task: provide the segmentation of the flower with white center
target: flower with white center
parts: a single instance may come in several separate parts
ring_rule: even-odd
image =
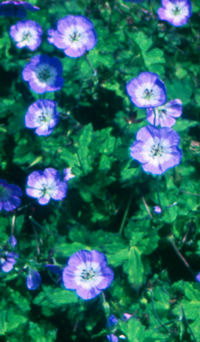
[[[158,75],[154,73],[148,72],[142,72],[137,77],[133,79],[126,85],[126,89],[129,96],[131,100],[135,105],[136,106],[140,108],[146,108],[159,106],[165,103],[166,99],[166,89],[164,83],[160,80]]]
[[[36,50],[41,43],[42,31],[42,29],[40,25],[34,21],[30,20],[26,20],[28,21],[22,21],[18,22],[14,25],[11,26],[10,31],[10,35],[16,43],[16,47],[18,48],[22,48],[26,47],[32,51]]]
[[[55,57],[50,57],[47,55],[37,55],[32,58],[30,62],[26,65],[23,71],[22,76],[24,80],[29,82],[30,88],[37,93],[42,93],[60,90],[62,88],[64,81],[62,75],[62,65],[60,61]]]
[[[160,125],[162,127],[172,127],[176,122],[176,118],[180,117],[182,114],[182,103],[180,99],[175,99],[165,104],[165,105],[154,108],[148,108],[147,111],[147,119],[152,125],[156,126]]]
[[[57,30],[51,29],[48,32],[49,37],[48,38],[48,42],[55,45],[58,49],[63,49],[65,54],[70,57],[76,58],[81,56],[87,51],[93,49],[97,42],[96,33],[94,29],[93,23],[87,18],[83,16],[68,15],[68,16],[63,18],[58,21],[57,26]]]
[[[55,101],[47,100],[39,100],[30,105],[27,112],[25,116],[25,125],[26,127],[31,129],[35,129],[35,133],[40,136],[45,136],[49,135],[53,132],[53,128],[57,125],[59,118],[59,114],[56,109],[56,103]]]
[[[161,128],[159,129],[152,126],[146,126],[139,130],[136,136],[136,140],[133,144],[130,149],[130,154],[132,158],[138,160],[142,165],[143,170],[152,174],[162,174],[169,169],[179,164],[181,160],[182,155],[181,151],[178,147],[180,140],[179,136],[176,132],[169,128]]]
[[[188,20],[192,13],[192,9],[191,2],[190,0],[162,0],[162,7],[159,8],[157,12],[160,20],[163,20],[168,22],[174,26],[178,27],[186,24]]]
[[[71,256],[68,262],[68,265],[64,268],[62,276],[64,286],[66,289],[75,290],[78,296],[86,300],[92,299],[98,295],[112,283],[114,275],[112,270],[107,265],[107,260],[105,255],[95,250],[90,251],[84,250],[80,250]]]
[[[60,178],[60,173],[56,170],[52,168],[47,168],[43,171],[40,171],[40,170],[32,172],[28,177],[27,181],[26,194],[31,197],[36,198],[38,199],[38,203],[42,205],[44,205],[48,204],[51,198],[57,201],[59,201],[66,197],[67,186],[66,182],[61,181]]]

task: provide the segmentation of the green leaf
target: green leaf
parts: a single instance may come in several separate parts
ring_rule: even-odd
[[[130,284],[137,290],[141,287],[144,281],[144,268],[141,257],[141,254],[137,247],[134,247],[134,246],[130,248],[128,254],[128,260],[124,265],[124,270],[128,275],[128,279]]]
[[[78,298],[76,294],[74,292],[59,288],[54,288],[50,286],[43,286],[41,291],[34,299],[33,303],[37,305],[50,307],[51,308],[56,308],[65,305],[73,304],[78,302]]]

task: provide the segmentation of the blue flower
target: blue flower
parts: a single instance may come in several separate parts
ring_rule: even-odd
[[[35,290],[40,286],[41,282],[41,277],[38,271],[30,269],[32,270],[29,270],[26,280],[26,285],[29,290]]]
[[[111,314],[108,318],[108,327],[111,327],[117,325],[118,321],[117,317],[113,314]]]
[[[64,81],[62,75],[62,65],[60,61],[55,57],[50,57],[47,55],[38,55],[33,57],[29,63],[24,68],[22,76],[24,80],[29,82],[30,88],[37,93],[42,93],[60,90],[62,88]]]
[[[161,214],[162,212],[162,210],[160,206],[155,206],[153,207],[154,213],[158,214]]]
[[[83,16],[77,16],[69,15],[65,17],[58,21],[57,26],[57,30],[50,29],[48,32],[49,36],[48,39],[49,43],[54,44],[58,48],[63,49],[65,54],[70,57],[79,57],[83,55],[87,51],[93,49],[97,42],[96,32],[95,32],[93,24],[89,19]]]
[[[66,196],[67,186],[66,182],[61,181],[60,178],[60,173],[56,170],[52,168],[47,168],[43,171],[40,171],[40,170],[32,172],[28,177],[27,182],[26,193],[27,195],[38,199],[38,203],[42,205],[44,205],[48,204],[51,198],[57,201],[61,200]]]
[[[7,273],[11,271],[13,268],[17,260],[18,256],[17,254],[13,252],[9,252],[5,251],[5,252],[0,251],[0,268],[2,271]]]
[[[132,158],[138,160],[142,165],[144,171],[149,172],[156,175],[165,173],[169,169],[179,164],[181,160],[182,154],[181,150],[178,147],[180,140],[179,134],[169,128],[163,128],[159,129],[152,126],[146,126],[139,130],[136,136],[136,140],[131,147],[130,152]]]
[[[36,50],[41,43],[42,31],[42,29],[40,25],[34,21],[30,20],[26,20],[28,21],[22,21],[18,22],[10,27],[10,35],[16,43],[16,47],[21,49],[22,48],[26,47],[32,51]]]
[[[22,192],[20,188],[16,185],[12,184],[8,184],[5,180],[1,179],[0,180],[0,212],[3,208],[6,211],[11,211],[15,209],[20,206],[21,202],[21,200],[22,199],[18,198],[22,196]]]
[[[155,107],[160,106],[166,102],[166,89],[164,83],[160,79],[158,75],[154,73],[148,72],[143,72],[138,75],[138,77],[134,78],[126,85],[126,89],[129,96],[131,100],[135,105],[136,106],[140,108],[144,108]]]
[[[102,291],[110,286],[113,280],[114,275],[112,270],[107,265],[107,260],[105,255],[95,250],[90,251],[84,250],[80,250],[71,256],[68,261],[68,265],[64,268],[62,276],[64,286],[66,289],[75,290],[78,296],[85,300],[91,299],[99,295]]]
[[[8,243],[14,248],[17,244],[17,240],[15,236],[13,235],[11,235],[8,240]]]
[[[175,99],[165,104],[165,105],[154,108],[147,108],[147,119],[151,124],[156,126],[160,125],[162,127],[172,127],[176,122],[176,118],[181,116],[182,114],[182,103],[180,99]]]
[[[55,101],[47,100],[39,100],[30,105],[25,116],[25,125],[26,127],[31,129],[35,129],[35,133],[40,136],[45,136],[50,135],[53,131],[53,129],[57,124],[59,120],[59,114],[57,111],[56,107],[56,103]]]
[[[113,334],[108,335],[106,336],[108,340],[108,341],[113,342],[118,342],[119,340],[117,336]]]
[[[39,10],[40,8],[34,5],[30,4],[25,1],[3,1],[0,5],[0,17],[1,15],[8,16],[15,16],[20,17],[22,18],[26,16],[26,10],[32,11],[33,12]]]
[[[192,9],[191,2],[190,0],[162,0],[162,7],[159,8],[157,14],[158,12],[159,19],[162,20],[169,22],[171,24],[176,27],[181,26],[186,24],[188,20],[192,13]]]

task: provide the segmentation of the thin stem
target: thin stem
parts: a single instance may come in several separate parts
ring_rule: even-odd
[[[150,292],[151,294],[152,308],[154,314],[159,323],[160,323],[161,327],[162,327],[168,332],[169,330],[167,328],[162,322],[160,318],[157,313],[156,308],[155,310],[154,300],[152,288]]]
[[[153,217],[151,213],[150,209],[144,197],[142,197],[143,202],[147,212],[150,218],[152,218]]]
[[[97,70],[95,69],[94,68],[89,59],[87,54],[85,54],[85,58],[88,64],[92,71],[94,76],[96,77],[97,75]]]
[[[132,195],[133,196],[131,193],[129,200],[125,211],[123,217],[120,227],[119,232],[119,234],[122,234],[126,221],[128,214],[132,199]]]
[[[156,184],[157,198],[160,209],[161,207],[162,209],[160,197],[159,186],[159,179],[160,178],[156,177]]]
[[[11,225],[11,236],[15,235],[14,234],[14,229],[16,220],[16,216],[14,215],[13,214]]]
[[[194,342],[198,342],[196,338],[190,325],[187,319],[182,305],[180,303],[182,314],[182,315],[186,323],[186,324],[190,331],[193,338]]]

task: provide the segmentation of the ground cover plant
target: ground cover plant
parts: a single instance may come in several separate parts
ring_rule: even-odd
[[[200,184],[199,180],[200,164],[199,120],[200,114],[200,70],[199,65],[200,43],[200,5],[197,1],[183,0],[95,0],[48,0],[32,0],[28,1],[1,1],[0,6],[0,77],[1,81],[0,138],[0,340],[6,342],[29,341],[38,342],[69,341],[119,342],[200,341],[199,315],[200,309]]]

